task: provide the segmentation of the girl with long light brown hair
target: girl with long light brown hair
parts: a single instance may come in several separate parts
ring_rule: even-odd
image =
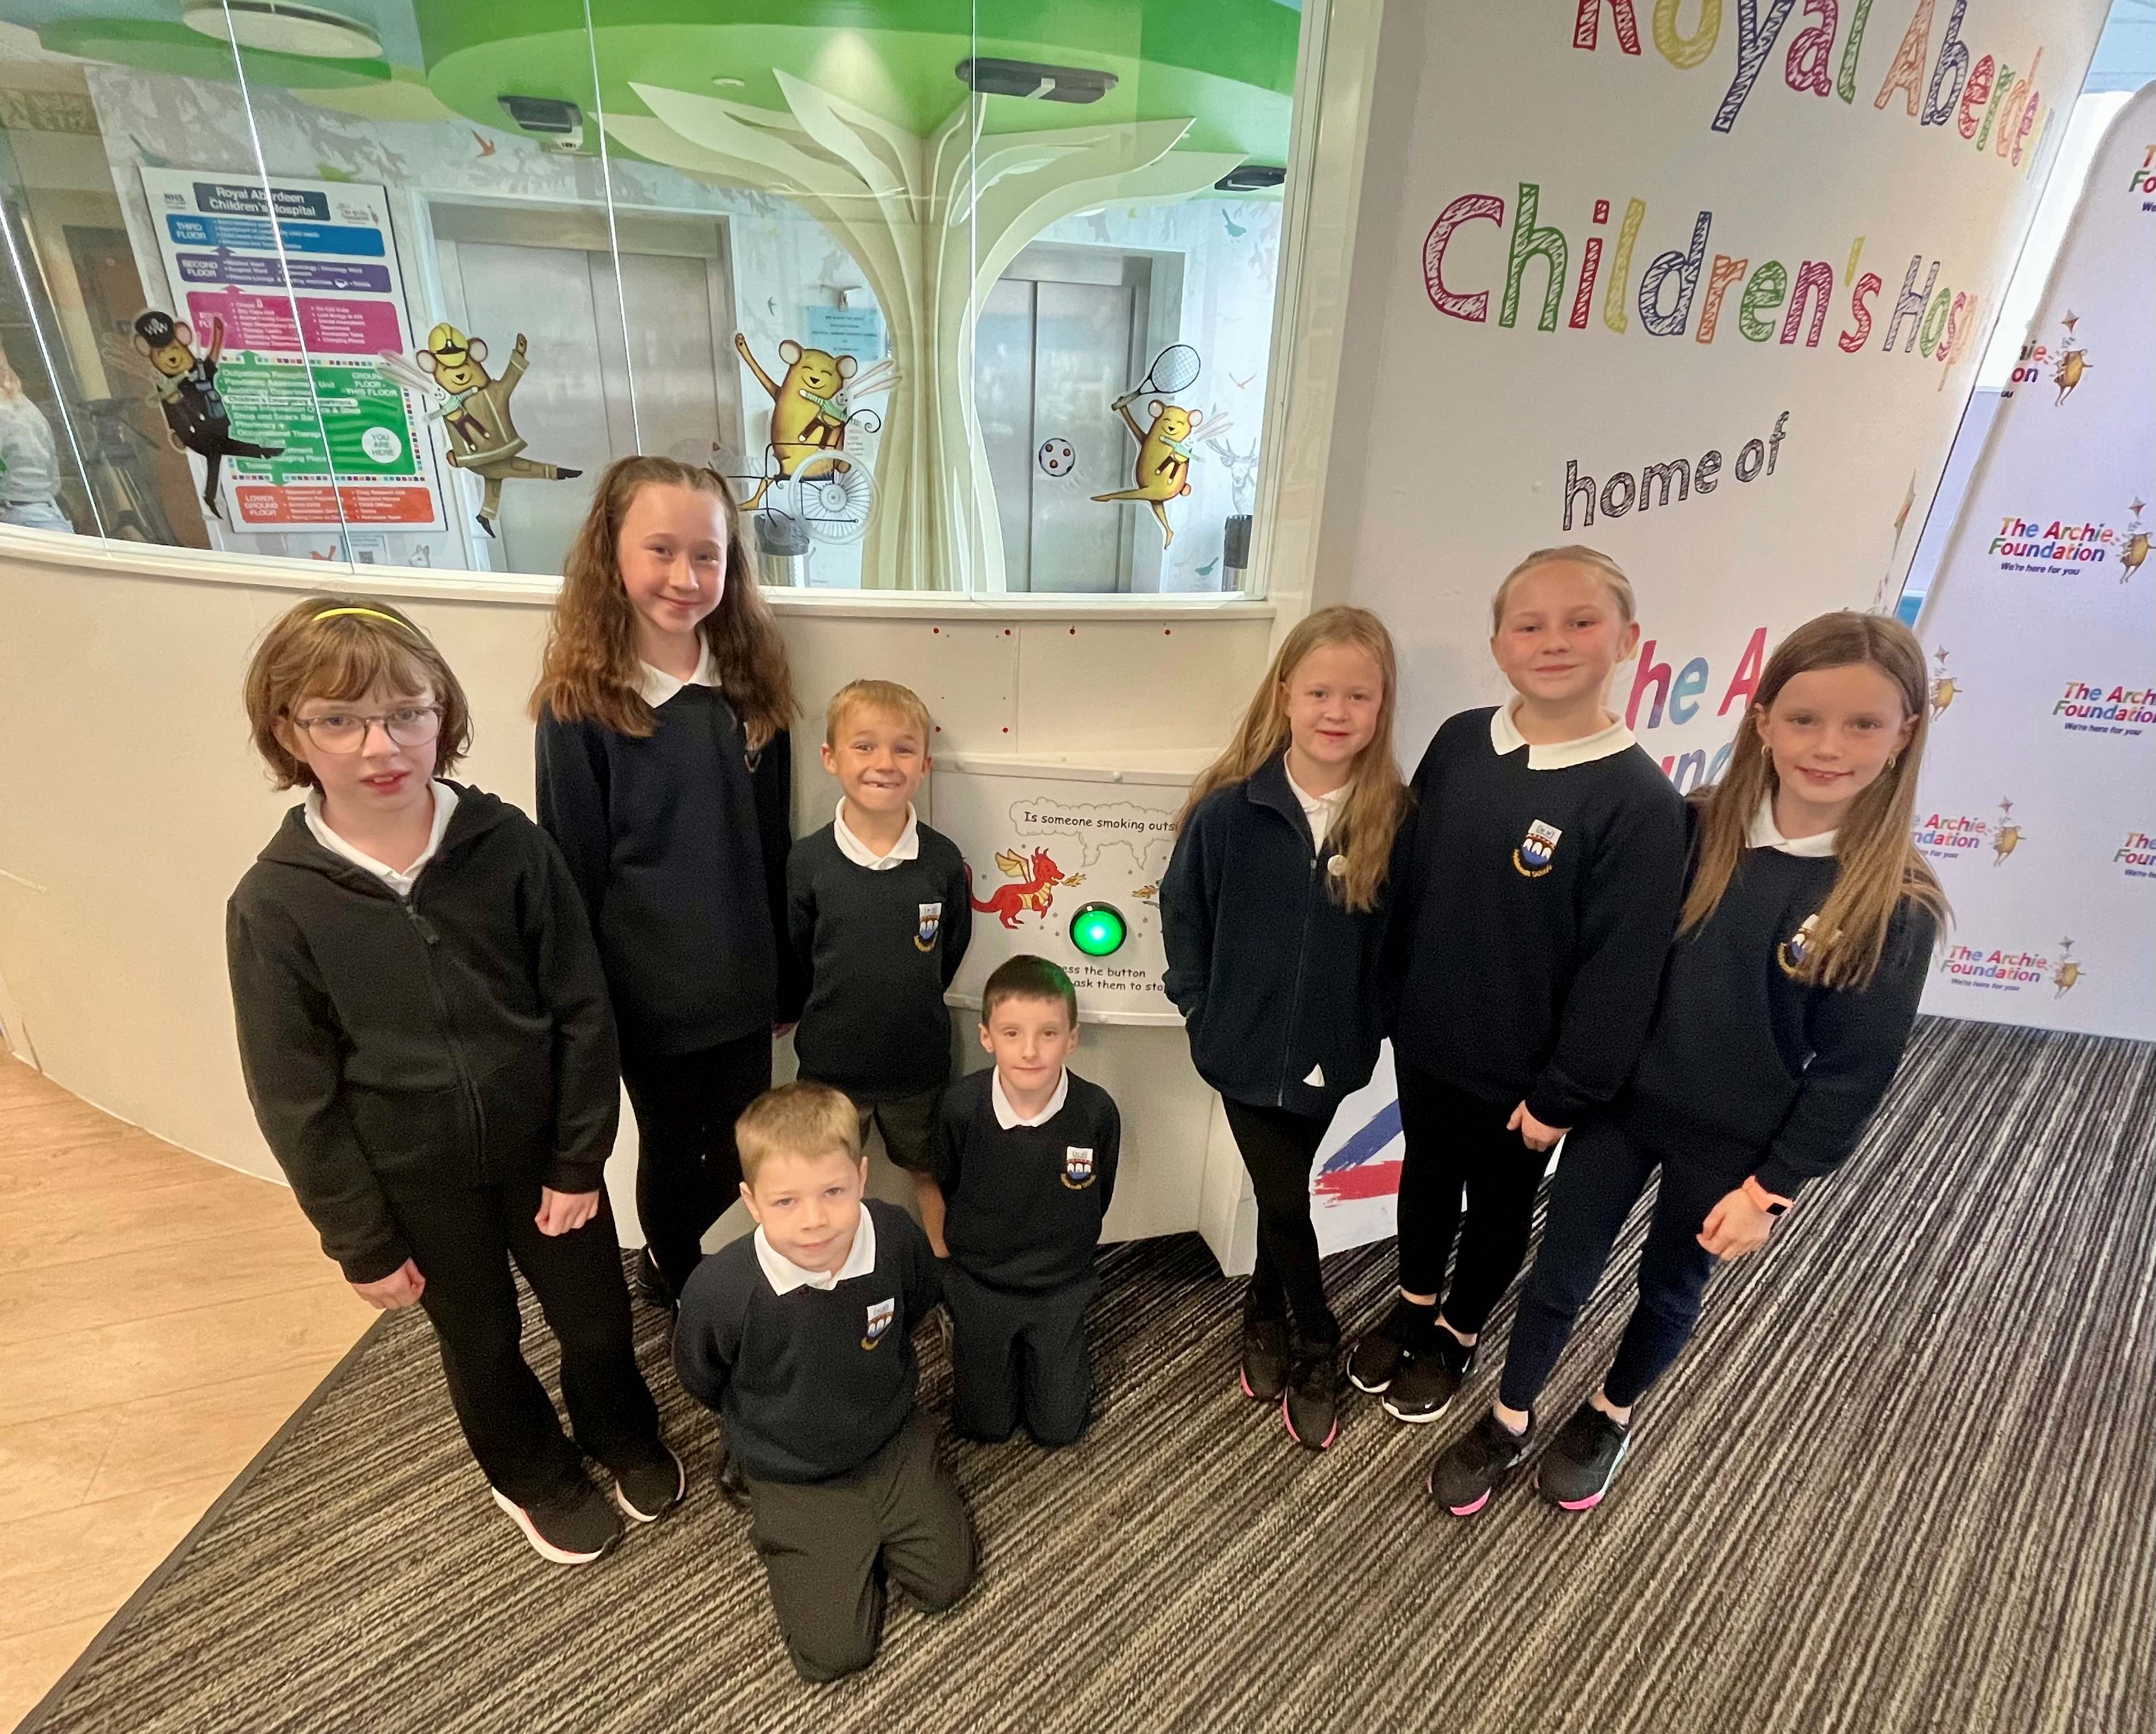
[[[1551,1189],[1544,1237],[1512,1332],[1496,1405],[1433,1465],[1429,1490],[1457,1516],[1477,1511],[1535,1438],[1533,1407],[1634,1204],[1659,1172],[1656,1198],[1638,1275],[1639,1300],[1602,1384],[1561,1428],[1536,1470],[1538,1490],[1564,1510],[1585,1511],[1601,1501],[1630,1449],[1631,1408],[1687,1343],[1713,1270],[1760,1248],[1804,1185],[1835,1170],[1853,1152],[1898,1067],[1947,910],[1938,884],[1912,843],[1913,806],[1928,716],[1924,657],[1909,630],[1889,617],[1838,612],[1792,632],[1768,660],[1721,782],[1697,798],[1690,883],[1650,1034],[1625,1096],[1571,1132]]]
[[[701,1236],[739,1191],[735,1119],[770,1084],[773,1026],[799,1009],[785,969],[785,859],[790,844],[791,762],[788,726],[797,708],[784,647],[750,564],[738,507],[718,475],[659,456],[619,459],[599,478],[588,516],[567,557],[535,695],[539,818],[566,856],[597,933],[620,1034],[623,1075],[639,1127],[638,1211],[646,1242],[637,1285],[646,1298],[670,1306],[699,1259]]]
[[[1405,800],[1391,744],[1397,674],[1392,639],[1375,614],[1344,606],[1315,612],[1288,632],[1227,750],[1194,783],[1159,899],[1168,966],[1164,987],[1185,1018],[1195,1069],[1219,1092],[1256,1193],[1260,1217],[1258,1262],[1246,1300],[1240,1357],[1241,1388],[1255,1399],[1279,1403],[1290,1435],[1317,1450],[1337,1436],[1340,1328],[1326,1300],[1310,1207],[1309,1173],[1338,1103],[1370,1078],[1381,1041],[1377,979],[1390,859]]]

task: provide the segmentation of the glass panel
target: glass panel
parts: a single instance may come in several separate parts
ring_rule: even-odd
[[[9,300],[0,331],[64,461],[53,497],[82,530],[297,558],[554,572],[603,465],[637,449],[709,462],[736,479],[773,579],[823,586],[1140,593],[1230,589],[1256,485],[1300,10],[1279,0],[776,0],[685,8],[675,0],[337,0],[306,15],[251,3],[147,11],[132,0],[20,0],[0,33]],[[133,340],[146,308],[185,321],[192,367],[217,345],[216,411],[154,371]],[[51,331],[36,367],[23,365],[33,304]]]

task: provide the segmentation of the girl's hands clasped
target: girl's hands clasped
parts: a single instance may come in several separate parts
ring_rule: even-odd
[[[1517,1106],[1507,1124],[1507,1130],[1517,1132],[1528,1149],[1537,1153],[1546,1152],[1564,1136],[1568,1128],[1551,1126],[1541,1121],[1530,1112],[1524,1100]]]

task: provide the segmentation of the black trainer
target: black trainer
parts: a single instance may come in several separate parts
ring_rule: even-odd
[[[1338,1339],[1306,1340],[1298,1334],[1293,1348],[1281,1407],[1282,1420],[1291,1438],[1309,1449],[1324,1450],[1335,1441],[1340,1428],[1340,1400],[1348,1386]]]
[[[1415,1425],[1436,1421],[1443,1416],[1476,1362],[1476,1346],[1464,1345],[1446,1329],[1435,1327],[1427,1347],[1412,1351],[1380,1401],[1386,1412],[1398,1420]]]
[[[1471,1516],[1485,1507],[1499,1481],[1523,1460],[1533,1441],[1532,1414],[1527,1429],[1517,1436],[1503,1427],[1492,1413],[1486,1413],[1476,1426],[1435,1459],[1425,1480],[1426,1491],[1455,1516]]]
[[[1380,1325],[1358,1340],[1349,1362],[1349,1378],[1355,1388],[1368,1394],[1384,1393],[1408,1357],[1424,1352],[1435,1331],[1436,1304],[1424,1306],[1397,1297],[1389,1313]]]
[[[1589,1403],[1583,1403],[1561,1429],[1537,1465],[1536,1486],[1542,1495],[1566,1511],[1582,1511],[1594,1508],[1605,1496],[1630,1449],[1630,1429]]]
[[[679,1457],[661,1442],[659,1458],[616,1471],[613,1499],[623,1514],[634,1522],[646,1524],[656,1521],[678,1504],[685,1491],[686,1474]]]
[[[637,1299],[671,1313],[678,1313],[678,1297],[662,1274],[648,1246],[640,1251],[631,1279],[632,1292]]]
[[[1260,1317],[1246,1307],[1242,1325],[1240,1357],[1240,1384],[1245,1394],[1253,1399],[1268,1403],[1279,1401],[1286,1386],[1289,1365],[1289,1332],[1286,1321]]]
[[[623,1521],[612,1505],[581,1476],[557,1493],[530,1506],[521,1506],[497,1489],[492,1490],[495,1504],[515,1522],[526,1541],[542,1557],[560,1565],[583,1565],[598,1560],[613,1547],[624,1532]]]

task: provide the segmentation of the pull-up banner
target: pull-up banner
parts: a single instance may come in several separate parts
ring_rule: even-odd
[[[1321,538],[1322,586],[1380,612],[1401,643],[1400,753],[1410,766],[1446,714],[1507,695],[1488,654],[1488,599],[1502,574],[1532,548],[1578,541],[1611,553],[1636,579],[1644,638],[1638,660],[1617,670],[1610,700],[1668,775],[1686,790],[1717,777],[1773,644],[1803,620],[1831,608],[1891,606],[1945,462],[1996,307],[2107,8],[2098,0],[1430,0],[1388,9]],[[1343,1147],[1374,1175],[1388,1158],[1382,1111]],[[1353,1174],[1358,1210],[1378,1183]]]
[[[1892,603],[1943,467],[1999,300],[2105,14],[2103,0],[1617,0],[1437,1],[1388,10],[1384,58],[1420,66],[1412,92],[1380,79],[1323,544],[1352,598],[1378,608],[1403,641],[1402,756],[1411,762],[1443,716],[1503,692],[1487,653],[1487,598],[1504,571],[1532,547],[1579,541],[1608,551],[1635,577],[1646,644],[1613,688],[1614,704],[1683,787],[1712,779],[1773,641],[1820,610]]]
[[[2156,1039],[2156,567],[2148,564],[2156,496],[2156,84],[2121,110],[2099,149],[1918,624],[1934,669],[1931,741],[1920,793],[1917,846],[1933,860],[1955,909],[1955,930],[1924,1001],[1925,1010],[1984,1021]]]

